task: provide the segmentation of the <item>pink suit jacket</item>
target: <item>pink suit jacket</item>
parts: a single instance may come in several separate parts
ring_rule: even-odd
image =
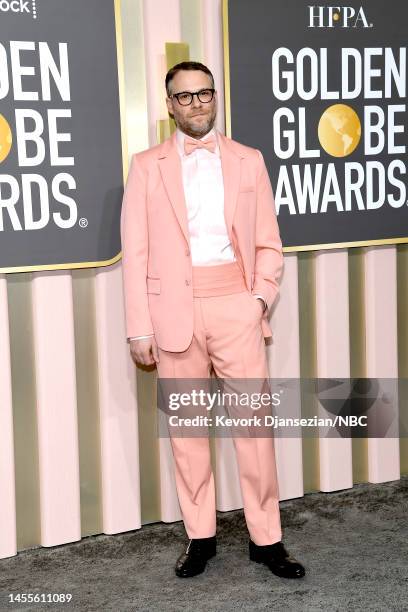
[[[133,154],[124,193],[121,216],[122,263],[127,337],[154,334],[159,347],[168,351],[183,351],[188,348],[193,336],[193,304],[192,265],[186,206],[183,187],[181,161],[178,153],[175,132],[162,143],[144,151]],[[249,292],[264,296],[268,306],[261,321],[264,338],[273,336],[268,319],[269,311],[279,291],[278,281],[283,267],[282,245],[275,210],[273,192],[262,154],[258,150],[236,142],[217,131],[224,183],[224,214],[228,233]]]

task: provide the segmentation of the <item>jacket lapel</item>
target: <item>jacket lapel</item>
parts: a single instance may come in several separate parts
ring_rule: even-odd
[[[234,150],[232,142],[225,137],[224,135],[217,131],[218,141],[219,145],[224,185],[224,216],[229,237],[232,243],[232,226],[238,195],[240,183],[241,165],[240,155]]]
[[[190,242],[189,237],[187,213],[182,176],[182,170],[180,157],[177,150],[176,133],[174,132],[171,137],[166,140],[163,144],[159,156],[159,166],[163,182],[169,198],[186,240],[189,245]]]

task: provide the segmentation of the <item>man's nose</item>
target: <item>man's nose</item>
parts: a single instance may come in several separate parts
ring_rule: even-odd
[[[194,97],[193,95],[192,106],[195,108],[199,108],[203,105],[202,104],[198,98],[198,97],[196,94]]]

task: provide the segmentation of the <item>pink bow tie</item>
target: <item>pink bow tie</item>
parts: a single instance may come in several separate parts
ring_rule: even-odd
[[[188,155],[194,151],[198,148],[204,148],[213,153],[215,152],[216,146],[216,141],[215,136],[211,136],[204,140],[196,140],[187,136],[186,136],[184,140],[184,150],[186,155]]]

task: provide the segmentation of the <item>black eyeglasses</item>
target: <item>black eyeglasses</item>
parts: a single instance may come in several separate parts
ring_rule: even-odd
[[[172,98],[176,98],[179,104],[183,106],[187,106],[191,104],[195,95],[201,103],[209,103],[213,98],[214,93],[215,89],[211,88],[207,88],[196,92],[181,92],[173,94],[168,97]]]

